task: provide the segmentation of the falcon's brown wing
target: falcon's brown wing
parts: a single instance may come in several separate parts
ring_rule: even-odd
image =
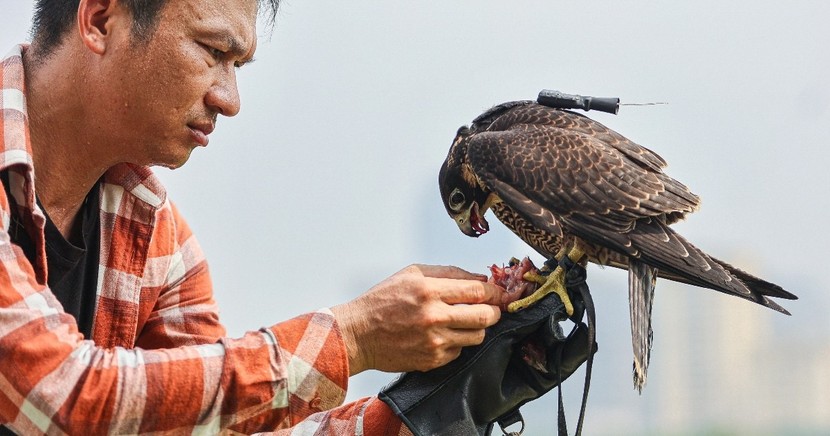
[[[505,183],[563,219],[573,215],[581,215],[596,224],[618,232],[628,231],[637,219],[664,216],[673,221],[698,208],[699,199],[680,183],[662,173],[660,169],[664,162],[659,156],[637,145],[591,120],[569,112],[523,105],[496,119],[483,131],[476,132],[468,139],[467,152],[468,162],[480,180],[491,190],[498,191],[496,183]]]
[[[507,103],[497,106],[478,117],[473,122],[473,129],[480,131],[504,131],[523,124],[527,125],[548,126],[586,135],[597,139],[616,149],[627,157],[635,164],[659,172],[666,167],[666,161],[660,156],[647,148],[635,143],[600,123],[583,115],[574,112],[554,109],[527,101]],[[696,205],[700,202],[693,194],[691,199]]]

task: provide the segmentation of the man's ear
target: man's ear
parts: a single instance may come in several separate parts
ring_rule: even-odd
[[[84,45],[95,53],[100,55],[105,53],[112,33],[113,26],[118,22],[123,9],[117,0],[80,0],[77,15],[77,20],[79,35]]]

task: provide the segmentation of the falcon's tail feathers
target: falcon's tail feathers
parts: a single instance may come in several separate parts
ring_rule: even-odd
[[[639,223],[637,230],[629,235],[635,247],[640,249],[641,260],[657,268],[661,276],[715,290],[752,301],[782,313],[789,315],[788,311],[767,297],[772,297],[788,299],[797,299],[795,295],[776,285],[749,274],[726,263],[711,257],[675,232],[665,224],[655,220],[645,223]],[[677,257],[680,252],[683,256]]]
[[[657,270],[638,260],[631,258],[629,264],[629,296],[633,352],[634,353],[633,372],[634,387],[641,393],[646,382],[653,336],[652,323],[652,312],[655,284],[657,276]]]
[[[750,274],[716,258],[711,258],[740,280],[751,289],[763,295],[767,296],[792,300],[798,300],[797,296],[785,290],[781,287],[773,283],[771,283]]]
[[[763,301],[758,303],[789,316],[791,313],[767,297],[773,297],[791,300],[798,300],[797,296],[785,290],[781,287],[773,283],[761,279],[718,259],[711,258],[716,262],[746,285],[754,293],[760,294]]]

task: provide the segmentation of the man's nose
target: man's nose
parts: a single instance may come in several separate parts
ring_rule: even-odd
[[[236,69],[231,65],[222,71],[218,79],[209,90],[205,98],[205,104],[212,110],[217,113],[230,117],[237,115],[240,110],[241,105],[236,78]]]

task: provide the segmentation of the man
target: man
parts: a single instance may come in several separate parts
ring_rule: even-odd
[[[0,356],[0,423],[19,433],[100,433],[257,431],[274,430],[304,434],[396,434],[408,431],[384,403],[373,397],[341,406],[349,376],[371,368],[386,371],[432,370],[454,359],[464,347],[482,342],[485,328],[498,322],[504,290],[455,267],[415,265],[405,268],[351,302],[289,320],[236,339],[227,338],[218,318],[206,262],[189,228],[148,166],[180,167],[195,147],[206,147],[219,115],[235,116],[240,108],[235,71],[251,59],[256,48],[256,17],[261,7],[275,14],[278,0],[37,0],[31,46],[18,46],[2,60],[1,75],[0,171],[4,188],[0,200]]]

